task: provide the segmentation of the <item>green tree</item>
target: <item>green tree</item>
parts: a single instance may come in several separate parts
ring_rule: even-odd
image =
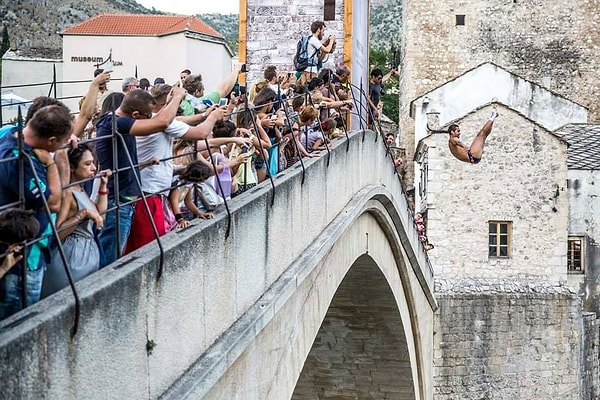
[[[10,47],[10,40],[8,32],[8,29],[5,25],[3,28],[2,40],[0,44],[0,57],[4,55],[4,54]]]
[[[397,124],[399,123],[399,82],[397,77],[393,76],[385,82],[384,88],[384,94],[381,99],[384,105],[383,109],[383,113]],[[380,48],[371,48],[369,54],[369,61],[370,69],[379,68],[386,74],[391,68],[397,68],[397,58],[399,54],[394,45],[390,49]]]
[[[8,28],[4,25],[3,28],[2,40],[0,43],[0,82],[1,84],[2,76],[2,58],[1,58],[4,54],[10,47],[10,41],[8,32]]]

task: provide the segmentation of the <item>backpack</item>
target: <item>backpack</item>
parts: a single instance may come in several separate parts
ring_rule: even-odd
[[[293,60],[296,71],[304,71],[308,66],[309,59],[308,52],[308,43],[311,36],[302,36],[298,42],[297,45],[296,53]]]

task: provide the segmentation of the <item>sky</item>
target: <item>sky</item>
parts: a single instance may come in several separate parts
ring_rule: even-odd
[[[239,14],[239,0],[155,0],[135,0],[140,4],[147,8],[151,9],[153,7],[157,10],[186,15],[191,15],[209,13],[232,14]]]

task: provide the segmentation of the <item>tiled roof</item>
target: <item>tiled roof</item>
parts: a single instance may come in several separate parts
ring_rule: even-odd
[[[569,124],[559,129],[555,132],[558,136],[562,137],[569,145],[567,152],[567,168],[587,170],[593,170],[600,169],[600,125],[592,124]]]
[[[169,15],[113,14],[102,14],[70,27],[60,32],[63,35],[105,35],[128,36],[160,36],[184,31],[186,30],[216,37],[223,38],[222,34],[212,28],[195,16]]]

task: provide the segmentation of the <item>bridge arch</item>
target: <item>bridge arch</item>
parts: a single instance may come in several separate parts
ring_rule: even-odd
[[[367,186],[354,195],[345,208],[308,247],[304,256],[288,268],[256,304],[255,308],[273,310],[263,314],[260,326],[253,320],[254,335],[237,341],[239,351],[231,350],[236,356],[214,381],[209,378],[201,383],[193,377],[194,371],[184,380],[188,383],[169,393],[168,398],[234,398],[240,393],[255,399],[316,398],[306,393],[320,390],[330,394],[343,392],[344,382],[333,382],[333,387],[310,385],[321,378],[302,376],[302,368],[312,368],[311,349],[322,328],[328,321],[328,312],[337,307],[341,298],[348,295],[348,282],[355,286],[367,274],[379,280],[371,289],[381,292],[383,302],[376,305],[387,310],[393,332],[376,332],[385,338],[387,348],[374,347],[371,354],[362,354],[366,364],[384,351],[394,350],[392,355],[397,357],[384,360],[387,365],[378,370],[385,362],[366,371],[361,390],[373,390],[377,385],[385,395],[386,389],[401,399],[432,399],[431,382],[434,301],[422,280],[409,247],[404,247],[412,227],[400,222],[400,211],[392,200],[394,196],[383,186]],[[209,363],[202,365],[202,375],[207,378],[205,368],[225,368]],[[365,297],[357,297],[354,307],[369,307],[359,301]],[[248,314],[259,314],[260,310],[249,310]],[[209,351],[205,358],[218,357]],[[233,332],[244,331],[243,326],[238,326]]]
[[[391,286],[373,258],[365,253],[355,261],[342,281],[333,298],[306,360],[291,399],[337,398],[350,395],[360,398],[380,398],[415,399],[415,389],[411,364],[411,347],[406,339],[402,318]]]

